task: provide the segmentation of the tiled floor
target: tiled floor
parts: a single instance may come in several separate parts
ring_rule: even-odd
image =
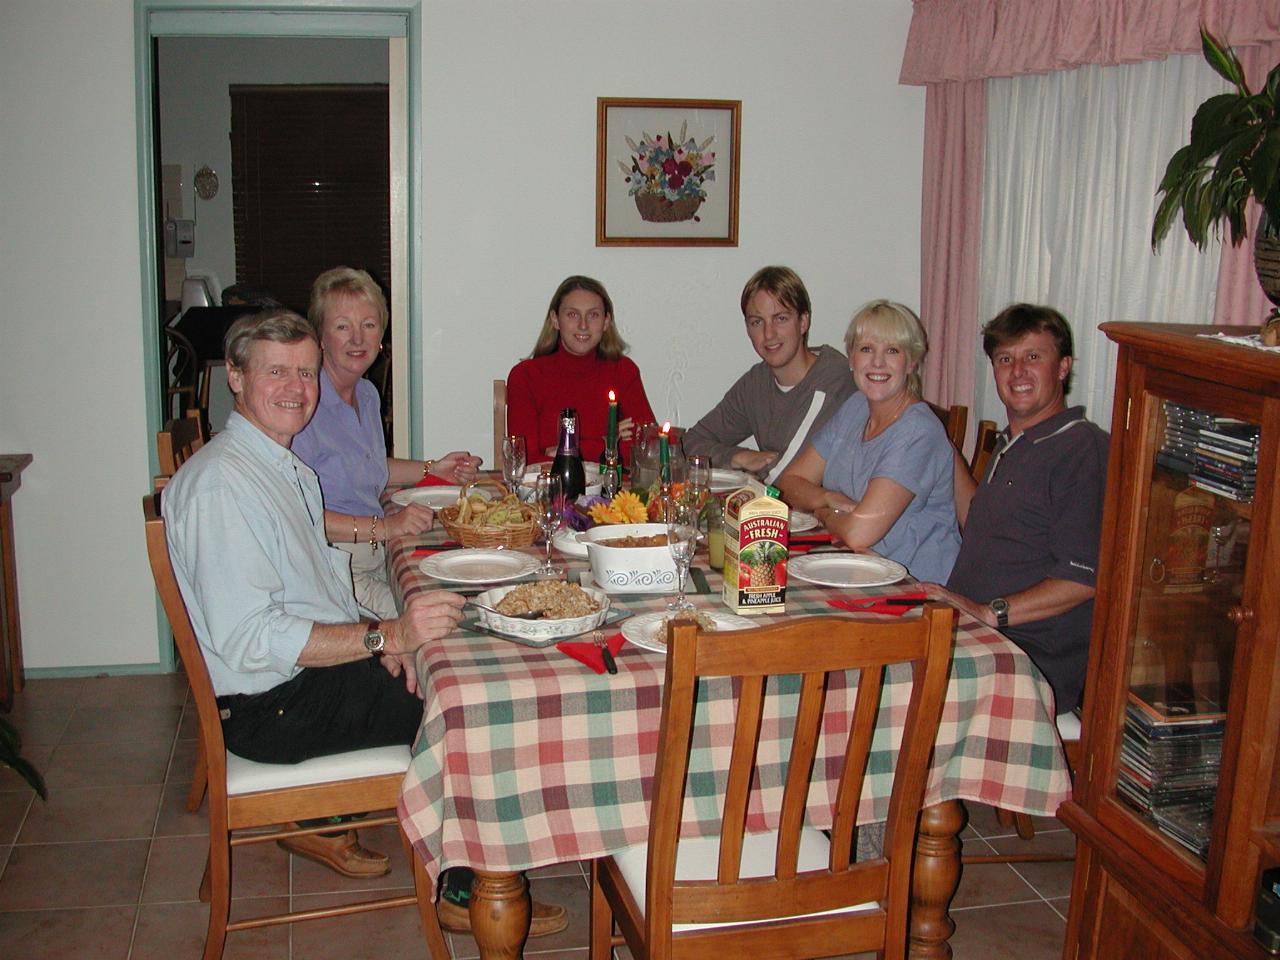
[[[194,715],[182,676],[31,680],[10,714],[24,738],[24,754],[46,775],[50,799],[42,803],[11,770],[0,768],[0,957],[27,960],[183,960],[200,957],[208,909],[196,897],[204,860],[204,816],[183,809],[195,746]],[[951,913],[957,927],[951,942],[957,960],[1057,960],[1061,953],[1071,876],[1071,863],[967,866]],[[398,910],[229,934],[225,957],[261,960],[419,960],[426,954],[414,911]],[[309,862],[291,858],[272,844],[237,850],[233,912],[243,915],[329,901],[355,884]],[[543,960],[586,960],[588,897],[583,865],[570,864],[533,873],[534,896],[568,906],[572,923],[562,934],[529,942],[525,955]],[[965,851],[1027,849],[1029,845],[1002,832],[987,808],[972,809]],[[366,831],[365,842],[392,855],[394,870],[382,885],[404,885],[408,873],[393,830]],[[1073,839],[1055,820],[1039,821],[1036,845],[1066,850]],[[454,958],[475,958],[475,944],[468,936],[450,937]]]

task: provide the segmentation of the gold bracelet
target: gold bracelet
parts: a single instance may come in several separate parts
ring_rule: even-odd
[[[356,544],[359,540],[358,531],[358,524],[357,520],[354,516],[352,519],[353,527],[353,535],[352,542]]]
[[[370,516],[370,529],[369,542],[372,552],[376,553],[378,549],[379,545],[376,535],[376,525],[378,518],[376,515]]]
[[[429,475],[432,468],[436,462],[434,459],[426,459],[423,464],[423,479],[426,479]]]

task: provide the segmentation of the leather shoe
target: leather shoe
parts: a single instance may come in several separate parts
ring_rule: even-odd
[[[563,906],[536,901],[532,901],[532,914],[529,934],[530,938],[550,935],[564,930],[568,924],[567,914]],[[471,933],[471,925],[468,908],[442,898],[437,901],[437,913],[441,926],[450,932],[461,933]]]
[[[390,872],[389,858],[385,855],[362,847],[359,843],[356,830],[352,829],[335,836],[313,834],[281,839],[277,844],[293,854],[323,865],[346,877],[357,879],[379,877]]]

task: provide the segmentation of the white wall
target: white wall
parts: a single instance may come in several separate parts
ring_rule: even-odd
[[[738,297],[748,276],[765,263],[788,263],[805,279],[814,307],[811,343],[839,343],[855,306],[876,296],[918,304],[923,89],[896,84],[911,8],[899,0],[704,0],[694,3],[653,0],[644,4],[454,0],[425,5],[423,59],[425,171],[423,358],[427,453],[468,445],[490,457],[489,384],[530,351],[555,286],[572,272],[593,275],[606,284],[657,414],[688,425],[715,403],[735,377],[756,359],[742,328]],[[594,243],[596,97],[600,96],[724,98],[743,100],[740,227],[738,248],[597,248]],[[481,44],[460,43],[458,37],[485,37]]]
[[[354,39],[169,38],[159,40],[158,70],[161,98],[160,131],[163,163],[182,166],[184,218],[192,218],[194,206],[197,218],[195,252],[187,262],[187,275],[213,275],[223,287],[236,281],[232,199],[230,84],[387,83],[387,41]],[[192,176],[205,163],[217,173],[220,182],[218,195],[210,201],[193,200]]]
[[[490,450],[489,383],[529,350],[554,285],[572,271],[593,274],[608,284],[657,411],[689,423],[755,358],[742,331],[737,299],[746,276],[768,261],[792,264],[806,280],[814,302],[814,342],[836,342],[855,305],[877,295],[917,303],[923,91],[895,84],[911,6],[901,0],[704,0],[700,3],[488,0],[424,0],[422,82],[425,199],[422,339],[427,447]],[[149,486],[150,425],[145,422],[134,102],[132,4],[127,0],[5,0],[0,18],[0,304],[0,449],[36,455],[15,503],[26,663],[33,668],[148,663],[157,659],[155,607],[139,522],[139,497]],[[595,99],[598,95],[743,99],[740,247],[727,249],[594,247]]]
[[[150,484],[144,407],[132,15],[129,0],[5,0],[0,12],[0,257],[0,448],[35,455],[14,501],[21,621],[26,664],[31,667],[145,663],[157,661],[156,611],[142,536],[139,502]]]

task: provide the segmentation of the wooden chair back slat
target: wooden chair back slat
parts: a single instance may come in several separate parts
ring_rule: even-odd
[[[995,422],[990,420],[981,420],[978,425],[974,451],[970,461],[970,473],[975,483],[981,482],[994,451],[998,438],[999,430]]]
[[[187,415],[167,421],[163,429],[156,434],[157,457],[161,477],[172,477],[181,465],[203,446],[205,438],[198,410],[193,409]]]
[[[735,725],[735,735],[726,787],[718,873],[719,883],[731,883],[740,873],[742,845],[749,802],[751,778],[763,715],[765,677],[743,677]]]
[[[949,439],[956,449],[963,451],[968,417],[968,407],[964,405],[953,405],[948,408],[937,405],[930,402],[929,406],[942,423]]]
[[[506,415],[507,393],[505,380],[494,379],[492,386],[493,458],[492,465],[494,470],[502,470],[502,456],[503,440],[506,434]],[[531,459],[534,454],[531,449],[529,455]]]

